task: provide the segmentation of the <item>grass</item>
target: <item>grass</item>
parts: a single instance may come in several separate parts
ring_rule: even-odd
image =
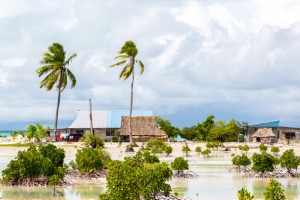
[[[30,143],[22,143],[24,144],[18,143],[12,143],[10,144],[0,144],[0,148],[1,146],[10,147],[28,147],[32,144]]]

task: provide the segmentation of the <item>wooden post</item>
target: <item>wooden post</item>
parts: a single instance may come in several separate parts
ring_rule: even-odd
[[[94,136],[93,129],[92,116],[92,106],[91,99],[89,99],[90,115],[90,131]]]

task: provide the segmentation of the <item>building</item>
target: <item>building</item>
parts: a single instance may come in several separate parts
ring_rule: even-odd
[[[155,116],[137,116],[131,118],[132,130],[132,137],[134,142],[147,142],[147,141],[156,139],[157,140],[161,140],[166,142],[168,141],[168,137],[163,131],[158,128],[157,121],[157,117]],[[126,140],[125,141],[129,140],[129,116],[123,116],[120,131],[120,137],[122,137],[122,140]]]
[[[279,126],[280,120],[274,120],[276,121],[262,122],[263,123],[249,124],[247,127],[247,141],[250,142],[261,142],[261,140],[268,140],[271,142],[285,142],[287,138],[288,139],[292,142],[300,142],[300,128],[293,127]],[[273,133],[274,135],[271,134]]]
[[[116,135],[121,126],[122,116],[129,116],[129,110],[114,110],[110,111],[102,110],[93,110],[92,113],[93,131],[94,135],[99,136],[103,139],[106,140],[111,140],[112,137]],[[68,128],[69,132],[72,134],[79,133],[83,134],[87,132],[90,132],[90,114],[89,110],[78,110],[77,115],[77,117]],[[149,110],[133,110],[132,112],[132,116],[153,116],[153,111]]]

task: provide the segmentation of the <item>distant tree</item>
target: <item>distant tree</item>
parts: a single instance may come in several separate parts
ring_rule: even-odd
[[[157,118],[157,122],[161,130],[165,132],[168,136],[169,138],[173,139],[177,137],[177,135],[181,133],[180,129],[176,127],[172,126],[170,121],[162,118],[158,116]]]
[[[195,153],[196,151],[198,158],[201,152],[201,147],[197,146],[199,147],[196,147],[195,151]]]
[[[197,134],[196,133],[194,129],[189,127],[184,127],[181,132],[181,136],[186,139],[189,140],[193,140],[195,139]]]
[[[299,176],[297,172],[296,174],[296,171],[293,171],[293,169],[297,170],[297,169],[300,164],[300,159],[295,154],[294,150],[292,149],[285,151],[280,158],[280,162],[281,168],[285,168],[287,169],[287,173],[293,177],[297,177]]]
[[[126,41],[124,45],[122,46],[118,56],[114,59],[122,59],[122,61],[116,63],[110,66],[111,67],[125,65],[125,66],[122,70],[119,76],[119,79],[121,79],[125,80],[130,77],[130,74],[132,76],[131,89],[130,109],[129,118],[129,127],[130,143],[133,144],[132,134],[132,130],[131,117],[132,113],[133,95],[134,74],[135,64],[136,63],[139,65],[140,69],[140,76],[144,71],[144,65],[141,61],[136,59],[137,53],[138,55],[138,50],[136,47],[135,43],[131,41]]]
[[[201,151],[202,156],[203,154],[204,159],[209,157],[210,152],[211,153],[210,149],[206,149],[206,150]]]
[[[249,146],[245,143],[242,147],[242,145],[239,145],[239,150],[241,150],[241,151],[246,153],[246,155],[249,150]]]
[[[169,146],[166,146],[164,150],[166,154],[166,156],[169,156],[172,152],[173,148],[172,147],[168,145]]]
[[[281,183],[280,183],[272,178],[272,179],[269,180],[268,185],[268,186],[265,193],[264,192],[265,200],[285,200],[286,198],[284,194],[284,189],[283,191],[282,187]]]
[[[280,151],[279,147],[273,146],[271,148],[271,152],[275,155],[273,156],[277,156]]]
[[[49,126],[45,127],[41,125],[43,124],[37,123],[35,124],[37,125],[33,125],[31,124],[26,128],[27,138],[30,140],[34,138],[38,141],[36,142],[41,142],[42,139],[47,136],[47,131],[51,130]]]
[[[19,134],[20,136],[20,131],[16,130],[10,133],[10,134],[13,139],[14,141],[15,139]]]
[[[164,149],[167,147],[166,143],[162,142],[164,141],[158,140],[151,140],[147,142],[146,147],[145,149],[151,152],[152,153],[156,154],[157,153],[161,153],[166,150]]]
[[[206,120],[201,124],[204,130],[203,135],[203,137],[204,135],[203,140],[207,140],[206,139],[211,129],[214,127],[215,123],[213,119],[214,119],[214,115],[210,115],[208,116],[207,116]]]
[[[187,170],[189,169],[188,160],[186,160],[182,157],[177,157],[177,159],[176,157],[172,163],[171,161],[171,167],[174,171],[175,170],[179,173],[181,172],[179,171]]]
[[[261,143],[259,146],[260,151],[262,152],[266,152],[267,150],[267,146],[264,145],[264,143]]]
[[[60,105],[60,96],[63,91],[67,85],[67,79],[69,78],[71,81],[71,88],[75,87],[76,83],[76,79],[72,72],[67,67],[71,62],[78,54],[73,54],[66,60],[66,52],[61,44],[57,43],[53,43],[52,45],[48,47],[48,51],[44,53],[44,56],[40,63],[42,66],[37,69],[36,72],[38,75],[40,77],[46,74],[49,74],[40,82],[40,88],[46,87],[46,91],[51,91],[55,83],[58,91],[58,98],[56,112],[54,127],[54,133],[56,137],[59,107]]]
[[[251,160],[247,157],[247,155],[243,153],[241,156],[239,155],[233,157],[232,160],[232,164],[237,167],[237,170],[240,171],[241,171],[241,166],[242,166],[245,168],[242,170],[247,171],[246,168],[248,166],[251,164]]]
[[[187,145],[182,147],[182,152],[183,152],[186,154],[186,158],[188,156],[188,152],[192,151],[191,150]]]
[[[222,120],[219,121],[215,123],[214,127],[211,129],[207,138],[208,141],[213,141],[230,142],[237,141],[240,129],[235,119],[231,119],[227,124],[226,121]]]

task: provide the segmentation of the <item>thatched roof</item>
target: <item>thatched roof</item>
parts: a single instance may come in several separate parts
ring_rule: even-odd
[[[264,138],[269,137],[275,137],[275,135],[272,130],[272,128],[260,128],[250,137],[254,138],[252,137],[261,137],[263,138],[266,137]]]
[[[157,127],[157,125],[156,116],[134,116],[136,117],[131,117],[132,129],[132,135],[135,136],[160,136],[167,137],[167,135],[161,130]],[[122,116],[122,120],[120,130],[120,135],[124,136],[129,135],[129,116]]]

